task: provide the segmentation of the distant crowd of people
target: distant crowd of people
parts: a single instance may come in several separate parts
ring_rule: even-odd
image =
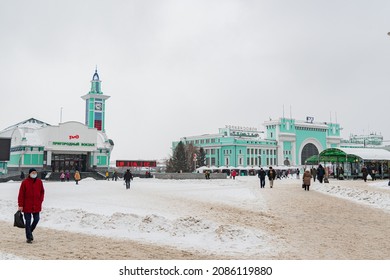
[[[303,180],[302,187],[308,191],[310,186],[311,179],[314,178],[314,182],[317,178],[320,183],[328,182],[326,169],[320,164],[317,168],[306,169],[303,175]],[[268,177],[269,184],[270,188],[273,188],[275,179],[288,178],[288,173],[281,173],[274,169],[273,169],[271,165],[267,171],[262,168],[259,169],[257,174],[260,181],[260,188],[265,188],[266,181],[266,177]],[[295,170],[296,178],[300,180],[300,169]]]

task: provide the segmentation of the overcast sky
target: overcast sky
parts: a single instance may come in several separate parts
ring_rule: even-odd
[[[111,159],[161,159],[171,155],[171,142],[183,137],[216,132],[227,124],[256,127],[263,130],[263,122],[270,118],[275,119],[284,115],[302,120],[311,115],[318,121],[338,121],[344,129],[341,135],[346,138],[351,134],[381,133],[386,140],[390,140],[389,112],[390,108],[390,35],[390,1],[386,0],[267,0],[248,1],[242,0],[151,1],[113,0],[100,1],[0,0],[0,80],[1,102],[0,130],[32,117],[54,125],[59,124],[61,107],[63,107],[62,120],[85,122],[85,102],[80,97],[88,93],[96,64],[102,84],[102,91],[111,97],[106,103],[106,132],[115,144]]]

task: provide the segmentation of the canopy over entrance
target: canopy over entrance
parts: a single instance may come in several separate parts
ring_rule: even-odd
[[[318,155],[314,155],[307,159],[306,162],[308,164],[313,164],[323,162],[342,162],[340,163],[347,162],[352,163],[362,161],[376,161],[385,162],[390,161],[390,152],[384,149],[355,148],[330,148],[323,151]]]

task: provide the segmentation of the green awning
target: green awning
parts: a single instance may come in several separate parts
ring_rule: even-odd
[[[330,148],[323,151],[318,155],[314,155],[308,158],[305,162],[307,164],[330,163],[342,163],[347,162],[351,163],[363,161],[390,162],[390,152],[383,149],[356,148]]]
[[[318,164],[320,163],[319,159],[319,155],[314,155],[305,160],[305,164]]]
[[[342,150],[340,149],[334,148],[330,148],[323,151],[319,154],[319,158],[320,162],[349,162],[351,163],[360,161],[362,159],[358,156],[353,154],[348,154]]]

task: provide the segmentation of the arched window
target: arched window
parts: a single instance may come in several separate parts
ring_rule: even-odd
[[[301,164],[305,164],[305,161],[310,157],[314,155],[319,155],[319,152],[317,148],[314,144],[310,143],[307,143],[302,150],[301,157]]]

